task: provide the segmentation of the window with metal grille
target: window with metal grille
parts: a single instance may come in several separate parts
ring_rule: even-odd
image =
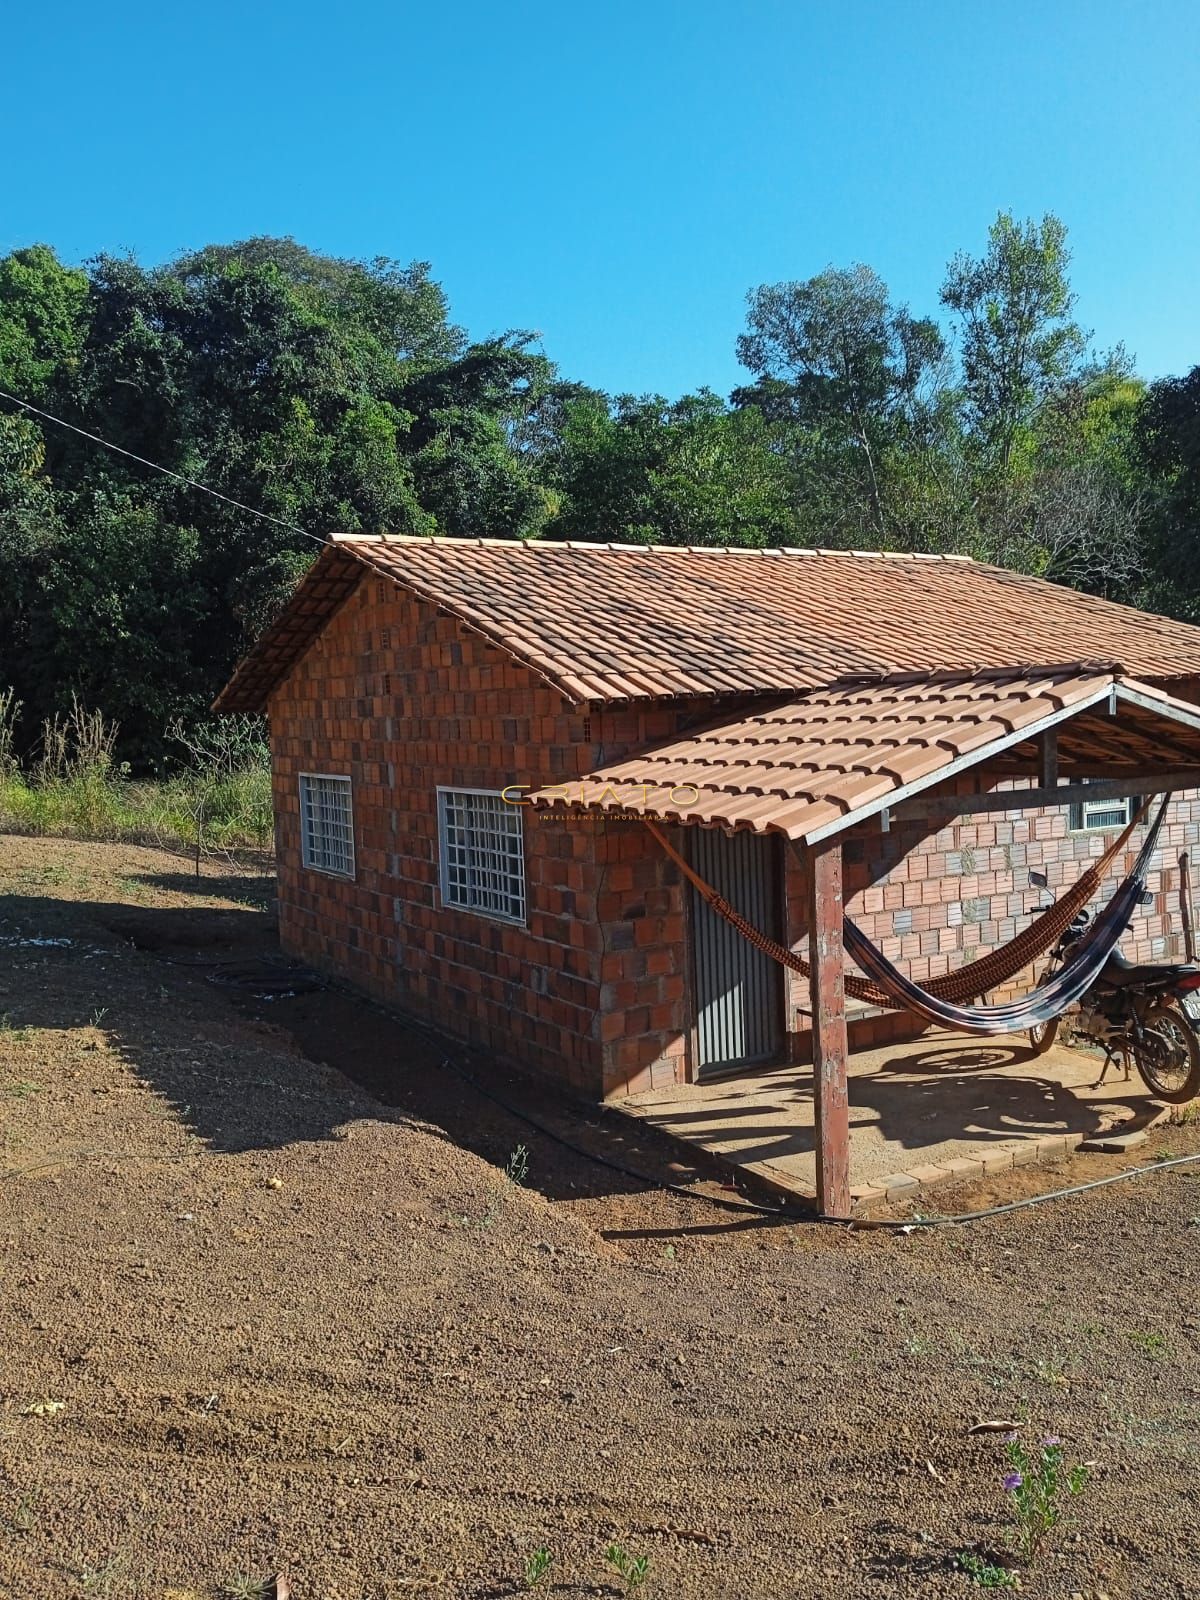
[[[307,773],[300,775],[302,860],[305,867],[341,876],[353,877],[355,872],[351,784],[350,777]]]
[[[1132,800],[1119,798],[1114,800],[1083,801],[1071,806],[1070,827],[1072,831],[1108,831],[1126,827],[1132,815]]]
[[[443,904],[516,923],[525,923],[526,909],[522,812],[520,806],[505,801],[500,792],[438,788],[440,885]]]

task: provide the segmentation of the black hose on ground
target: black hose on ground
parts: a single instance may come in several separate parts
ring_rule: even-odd
[[[564,1148],[594,1163],[645,1185],[730,1210],[752,1212],[776,1218],[792,1215],[799,1219],[802,1213],[788,1211],[786,1201],[777,1208],[746,1200],[731,1200],[662,1179],[653,1178],[603,1156],[583,1149],[525,1112],[518,1109],[482,1085],[470,1074],[447,1056],[442,1063],[468,1084],[477,1093],[498,1106],[508,1114]]]
[[[1087,1192],[1136,1177],[1163,1171],[1186,1164],[1200,1162],[1200,1152],[1169,1159],[1107,1175],[1098,1179],[972,1212],[932,1218],[919,1217],[906,1221],[899,1219],[853,1219],[843,1225],[855,1230],[877,1229],[906,1231],[917,1228],[954,1226],[998,1216]],[[818,1220],[826,1222],[839,1220],[823,1217]]]

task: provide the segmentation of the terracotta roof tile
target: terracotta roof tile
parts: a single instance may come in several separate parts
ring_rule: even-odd
[[[1200,715],[1195,707],[1109,673],[1060,670],[1040,673],[1004,671],[821,690],[775,708],[730,717],[592,772],[581,781],[587,808],[774,830],[802,839],[876,811],[908,785],[940,782],[975,763],[1026,744],[1027,771],[1036,772],[1028,743],[1048,723],[1101,707],[1105,724],[1110,693],[1129,697],[1133,720],[1125,732],[1138,742],[1144,765],[1162,764],[1157,743],[1171,718],[1173,739],[1189,741],[1200,767]],[[533,793],[532,802],[543,805],[563,804],[560,795]],[[1144,700],[1155,709],[1147,727]]]
[[[374,572],[449,611],[580,703],[735,693],[794,694],[833,683],[950,669],[966,671],[1100,660],[1142,679],[1200,676],[1200,629],[961,558],[822,551],[760,551],[470,540],[427,540],[376,536],[339,539],[323,552],[282,615],[247,657],[217,703],[222,710],[257,709],[365,571]]]

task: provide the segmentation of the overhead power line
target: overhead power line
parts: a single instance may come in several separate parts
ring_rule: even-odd
[[[303,528],[244,504],[225,494],[134,453],[76,425],[53,415],[16,396],[0,389],[0,398],[8,401],[28,412],[168,477],[192,489],[213,497],[250,515],[296,533],[323,546],[331,542]]]

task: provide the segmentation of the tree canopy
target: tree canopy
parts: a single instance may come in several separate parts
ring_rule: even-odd
[[[204,247],[157,268],[112,255],[71,267],[43,244],[0,258],[0,389],[177,475],[169,477],[0,399],[0,681],[25,702],[26,736],[78,694],[122,724],[122,756],[148,769],[164,758],[166,728],[200,718],[237,657],[280,606],[328,532],[354,530],[761,546],[791,543],[964,552],[1131,602],[1200,615],[1194,559],[1200,522],[1200,368],[1146,387],[1123,352],[1095,353],[1076,321],[1066,229],[1055,216],[1024,222],[997,216],[978,257],[961,251],[948,265],[936,313],[899,304],[877,271],[860,263],[750,290],[737,352],[749,379],[726,400],[707,389],[682,397],[606,395],[560,374],[533,334],[514,329],[474,341],[456,323],[428,262],[337,260],[289,239],[259,238]],[[263,514],[258,518],[180,482],[192,479]]]

